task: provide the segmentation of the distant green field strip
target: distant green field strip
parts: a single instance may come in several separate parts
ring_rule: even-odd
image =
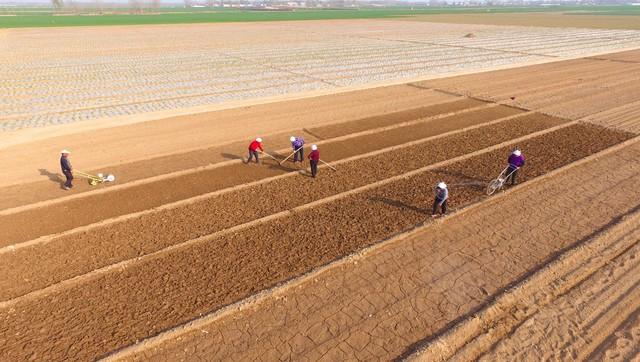
[[[440,8],[423,8],[412,10],[407,8],[363,9],[339,9],[280,11],[262,11],[218,9],[206,9],[162,8],[142,14],[105,14],[101,15],[75,14],[55,15],[51,12],[28,13],[21,9],[13,9],[16,16],[0,16],[0,28],[88,26],[119,25],[172,24],[278,21],[313,20],[348,19],[370,19],[393,18],[435,14],[490,13],[510,13],[562,11],[572,14],[633,15],[640,14],[640,9],[632,6],[568,6],[564,7],[535,7],[459,8],[450,7]],[[5,12],[0,9],[0,14],[9,15],[13,12],[7,8]]]

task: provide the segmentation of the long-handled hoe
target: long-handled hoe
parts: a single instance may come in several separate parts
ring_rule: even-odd
[[[283,160],[278,163],[281,165],[297,152],[303,147],[301,147],[299,148],[294,151]]]
[[[260,151],[261,154],[268,156],[277,162],[279,162],[276,158],[268,153],[264,152],[265,151]]]
[[[336,168],[333,167],[333,166],[326,162],[320,159],[319,161],[330,168],[334,171],[337,171]]]

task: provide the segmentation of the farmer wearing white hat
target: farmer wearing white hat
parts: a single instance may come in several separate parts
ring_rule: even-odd
[[[511,180],[511,185],[515,185],[517,183],[516,178],[519,170],[525,163],[525,159],[520,149],[516,148],[510,155],[508,159],[508,169],[506,174],[509,175],[507,181]]]
[[[441,214],[444,215],[447,209],[447,201],[449,193],[448,192],[447,185],[443,182],[439,182],[435,189],[435,197],[432,209],[432,217],[437,217],[437,210],[439,206],[441,209]]]
[[[62,171],[66,178],[66,182],[64,184],[63,189],[68,190],[73,187],[72,182],[73,178],[72,167],[70,160],[69,161],[68,157],[71,152],[65,149],[61,151],[60,163]]]
[[[315,178],[317,174],[318,163],[320,159],[320,153],[319,153],[317,145],[315,145],[315,144],[311,146],[311,150],[312,150],[308,157],[309,158],[312,177]]]
[[[305,142],[303,138],[301,137],[291,136],[290,139],[291,145],[294,152],[294,163],[299,162],[303,163],[304,161],[304,151],[303,147]]]
[[[245,163],[247,163],[251,162],[252,158],[255,157],[255,162],[259,164],[259,158],[258,151],[259,149],[262,153],[264,151],[263,149],[262,142],[262,138],[259,137],[250,143],[249,148],[249,154],[248,158]]]

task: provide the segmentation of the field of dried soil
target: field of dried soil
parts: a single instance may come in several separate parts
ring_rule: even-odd
[[[554,270],[553,258],[594,239],[594,231],[606,231],[638,206],[633,186],[640,174],[634,122],[615,122],[628,114],[614,110],[631,104],[633,96],[613,100],[618,94],[595,91],[598,73],[612,87],[630,88],[617,61],[583,59],[509,71],[508,75],[518,81],[506,82],[502,74],[468,76],[485,82],[476,94],[462,77],[405,86],[417,94],[431,94],[419,104],[407,104],[354,117],[345,115],[342,121],[278,130],[269,138],[278,159],[287,155],[286,135],[294,131],[319,144],[323,159],[332,162],[338,171],[322,167],[316,180],[296,165],[265,160],[262,165],[244,165],[238,159],[247,143],[234,142],[182,153],[122,163],[120,172],[147,164],[159,168],[125,177],[122,184],[62,197],[52,193],[7,202],[0,219],[0,353],[12,361],[32,358],[93,360],[101,357],[128,358],[134,355],[173,360],[187,351],[194,358],[201,353],[252,360],[259,356],[358,359],[406,357],[458,327],[466,332],[465,318],[506,294],[507,288],[548,266]],[[528,162],[519,175],[520,185],[489,199],[485,194],[486,183],[501,171],[511,150],[516,146],[524,149]],[[531,86],[538,100],[551,96],[564,117],[538,112],[535,102],[510,102],[511,87],[529,79],[540,84]],[[450,185],[452,217],[431,219],[432,186],[443,179]],[[633,311],[621,304],[610,303],[621,319],[595,331],[633,330]],[[576,96],[587,105],[596,96],[603,101],[579,112],[589,117],[579,121],[572,110]],[[287,315],[317,316],[318,329],[301,320],[298,326],[287,326]],[[408,231],[411,248],[425,248],[424,266],[402,248]],[[574,65],[589,72],[581,90],[576,87]],[[348,313],[334,308],[364,300],[366,294],[376,296]],[[361,261],[374,270],[360,271],[348,260],[364,250]],[[265,318],[261,312],[285,321],[263,324],[252,331],[244,329]],[[304,286],[314,298],[298,301],[294,285]],[[247,321],[231,333],[223,322],[228,318]],[[514,353],[505,337],[504,348],[487,351],[502,357]],[[612,341],[606,336],[592,354],[604,353]],[[358,279],[347,287],[335,279],[315,283],[328,277]],[[324,302],[340,321],[321,316]],[[478,95],[481,100],[443,93],[439,90]],[[198,325],[237,337],[199,332]],[[558,310],[553,301],[539,310],[541,314]],[[273,302],[284,307],[278,313],[262,306]],[[614,180],[616,187],[605,193],[603,180]],[[393,256],[394,268],[375,260]],[[623,169],[609,162],[614,158],[630,166]],[[545,80],[571,92],[560,94]],[[378,281],[370,281],[359,273],[380,276]],[[519,210],[510,225],[509,211]],[[387,341],[378,349],[370,341]],[[341,298],[332,305],[329,294]],[[341,293],[324,293],[335,286]],[[395,328],[370,331],[389,324]],[[594,208],[583,210],[591,199]],[[286,303],[296,301],[300,309]]]
[[[12,310],[3,321],[5,335],[28,335],[28,341],[19,339],[6,353],[43,352],[40,346],[45,346],[50,356],[61,357],[73,347],[73,356],[83,359],[101,355],[157,333],[173,325],[180,324],[281,282],[428,220],[430,194],[423,191],[423,187],[447,178],[457,196],[451,207],[458,208],[480,198],[485,189],[472,183],[491,178],[502,166],[494,161],[508,154],[511,145],[430,171],[426,171],[338,199],[267,221],[216,237],[206,237],[128,264],[126,268],[107,271],[43,295],[8,302]],[[629,138],[630,134],[579,124],[519,142],[534,154],[544,150],[545,157],[531,160],[522,180],[545,173]],[[25,324],[34,327],[33,323],[42,326],[41,332],[22,334]],[[52,333],[65,335],[55,346],[45,343]],[[300,220],[323,220],[312,227],[300,228]],[[71,307],[75,314],[59,313]],[[78,326],[72,330],[65,328],[70,322]],[[124,310],[129,317],[122,319]],[[109,303],[100,303],[108,297]],[[129,245],[124,239],[121,245]]]

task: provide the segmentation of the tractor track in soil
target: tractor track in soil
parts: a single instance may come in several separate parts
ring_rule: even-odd
[[[239,161],[187,174],[174,178],[166,178],[120,189],[116,192],[89,193],[85,196],[11,214],[0,216],[0,247],[61,232],[103,220],[152,208],[169,203],[241,184],[276,176],[299,170],[287,164],[281,165],[272,161],[264,162],[263,167],[248,166]],[[323,160],[332,161],[420,139],[514,115],[524,113],[523,110],[505,106],[494,106],[456,115],[393,128],[348,139],[323,142],[322,154]],[[42,220],[36,224],[32,220]]]
[[[179,243],[204,236],[370,184],[505,142],[564,124],[566,120],[535,114],[528,114],[466,131],[391,150],[350,161],[340,162],[340,172],[329,177],[319,178],[313,181],[313,192],[298,192],[308,188],[299,184],[307,181],[305,176],[296,174],[237,189],[186,204],[145,214],[108,224],[99,224],[92,228],[77,232],[66,233],[44,242],[0,253],[0,273],[6,277],[0,282],[0,301],[10,299],[93,270],[125,260],[142,256]],[[255,199],[262,200],[268,195],[272,200],[256,203]],[[216,217],[211,217],[215,210],[225,210]],[[40,265],[37,269],[24,267],[28,265]],[[51,262],[57,259],[65,263]]]
[[[616,300],[617,295],[629,293],[629,285],[638,280],[637,274],[632,271],[638,268],[638,262],[634,261],[639,249],[640,226],[640,213],[636,207],[624,213],[624,217],[574,245],[531,275],[497,296],[495,300],[453,326],[444,334],[432,339],[409,358],[410,361],[480,360],[494,361],[514,358],[520,360],[561,359],[565,355],[581,361],[600,344],[598,340],[614,334],[604,329],[615,329],[623,323],[599,323],[598,328],[592,328],[586,324],[588,317],[607,320],[607,314],[616,314],[619,320],[632,315],[636,308],[630,295]],[[632,276],[631,283],[624,283],[623,278]]]
[[[363,131],[397,124],[421,118],[449,116],[488,104],[477,100],[457,97],[441,103],[401,110],[390,113],[322,126],[281,132],[271,135],[261,135],[270,149],[283,149],[288,146],[288,138],[292,135],[302,135],[308,143]],[[83,171],[94,174],[99,172],[116,174],[118,178],[116,184],[102,184],[99,188],[108,188],[160,175],[167,175],[176,172],[199,168],[242,157],[246,152],[247,141],[243,140],[201,149],[116,165],[100,169],[88,169]],[[0,202],[0,211],[60,198],[68,197],[68,192],[52,187],[52,183],[61,183],[64,179],[63,175],[43,169],[40,169],[41,174],[49,176],[49,180],[9,186],[0,188],[0,194],[5,195]],[[83,179],[76,179],[73,196],[90,191],[95,192],[97,188],[89,186]],[[321,138],[313,136],[316,132],[322,136]],[[337,135],[331,137],[328,132]]]
[[[271,220],[218,238],[204,239],[200,242],[128,265],[117,272],[94,276],[90,282],[51,292],[34,299],[14,302],[0,317],[5,328],[0,336],[14,343],[0,347],[5,355],[14,358],[45,353],[52,358],[64,356],[82,359],[94,358],[197,317],[309,270],[413,227],[427,220],[432,196],[429,186],[442,179],[448,179],[456,196],[450,204],[454,209],[483,199],[484,187],[477,184],[494,176],[503,166],[494,160],[504,158],[512,146],[505,147],[436,169],[419,173],[324,204],[291,213],[290,217]],[[520,141],[519,145],[532,155],[545,155],[530,158],[521,178],[523,182],[633,137],[630,133],[618,132],[587,124],[575,124],[549,133]]]

